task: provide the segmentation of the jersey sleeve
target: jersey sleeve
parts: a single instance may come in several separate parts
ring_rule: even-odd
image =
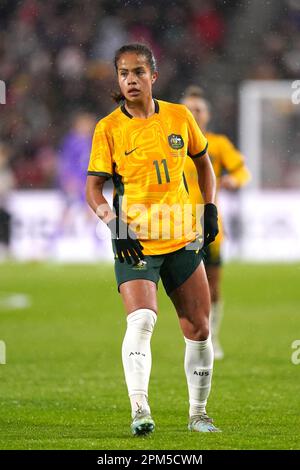
[[[187,113],[188,133],[188,154],[192,159],[197,158],[202,156],[206,153],[208,148],[208,144],[207,140],[201,131],[193,116],[191,112],[186,108]]]
[[[97,124],[94,132],[90,157],[87,174],[97,176],[105,176],[109,178],[113,175],[112,158],[112,145],[111,138],[108,131],[107,126],[100,120]]]
[[[231,141],[225,136],[221,136],[220,146],[221,154],[221,160],[222,166],[227,173],[228,173],[235,179],[239,186],[242,186],[247,183],[250,179],[250,173],[245,164],[244,157],[239,150],[235,148]]]

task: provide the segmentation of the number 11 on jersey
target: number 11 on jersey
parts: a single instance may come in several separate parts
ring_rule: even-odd
[[[154,160],[153,163],[155,167],[157,176],[158,184],[162,184],[162,178],[159,166],[159,162],[158,160]],[[161,162],[164,168],[165,178],[167,183],[171,182],[170,181],[170,178],[166,159],[162,159]]]

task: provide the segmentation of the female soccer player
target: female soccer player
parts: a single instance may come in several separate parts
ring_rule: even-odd
[[[199,243],[189,211],[189,198],[183,181],[183,169],[186,158],[192,158],[196,167],[205,205],[204,216],[204,245],[213,241],[218,232],[216,207],[214,203],[215,191],[215,177],[207,152],[207,143],[192,115],[185,106],[152,99],[152,86],[158,78],[155,59],[151,50],[143,44],[130,44],[120,48],[116,53],[114,62],[120,89],[121,106],[99,121],[95,129],[88,171],[86,194],[89,205],[112,232],[116,280],[127,315],[127,329],[122,347],[122,358],[132,413],[131,431],[134,435],[151,433],[155,428],[148,401],[148,388],[151,366],[150,342],[157,316],[157,284],[160,278],[175,307],[186,344],[184,363],[189,395],[189,430],[201,432],[214,432],[218,431],[206,413],[206,404],[210,392],[213,366],[213,351],[209,330],[210,295]],[[103,185],[112,176],[115,189],[113,211],[103,196]]]
[[[184,93],[184,97],[182,102],[192,113],[199,127],[208,140],[210,152],[209,153],[216,176],[217,180],[217,187],[229,190],[234,190],[246,185],[250,178],[250,174],[245,164],[243,155],[237,150],[226,136],[206,131],[210,120],[210,106],[208,102],[204,97],[202,89],[197,86],[190,86]],[[215,359],[221,359],[225,356],[219,340],[220,327],[223,315],[223,304],[220,291],[220,286],[222,270],[222,265],[221,246],[223,239],[223,232],[221,220],[219,223],[219,232],[214,242],[209,245],[205,250],[204,262],[209,284],[211,296],[211,311],[210,315],[211,327],[211,332]],[[202,203],[203,199],[199,188],[197,174],[194,165],[187,159],[185,165],[184,172],[192,203]]]

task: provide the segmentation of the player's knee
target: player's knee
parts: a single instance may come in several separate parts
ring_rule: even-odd
[[[209,336],[209,325],[202,325],[202,327],[198,330],[197,335],[197,341],[202,341],[206,340]]]
[[[198,330],[193,330],[186,334],[185,335],[185,336],[194,341],[205,341],[209,336],[209,330],[207,329],[202,329]]]
[[[208,317],[205,317],[192,322],[189,326],[189,332],[187,332],[189,338],[194,340],[195,341],[203,341],[207,339],[209,335],[209,322]]]
[[[157,316],[155,312],[153,310],[143,308],[145,309],[139,309],[131,313],[127,316],[127,321],[128,327],[134,328],[152,333],[156,322]]]

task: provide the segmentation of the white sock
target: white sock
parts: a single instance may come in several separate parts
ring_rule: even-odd
[[[213,342],[215,341],[213,340],[218,340],[219,333],[223,316],[223,302],[221,301],[211,302],[210,321],[210,325],[212,337]]]
[[[213,348],[210,335],[205,341],[195,341],[184,338],[186,345],[184,366],[187,380],[189,397],[189,405],[190,403],[189,413],[190,417],[202,413],[206,412],[206,406],[208,397],[210,392],[213,368]]]
[[[152,363],[150,342],[154,327],[157,317],[155,312],[149,309],[138,309],[127,316],[127,328],[122,347],[122,358],[126,382],[130,399],[132,410],[132,416],[133,418],[138,408],[146,409],[150,414],[150,409],[148,403],[148,388]]]

